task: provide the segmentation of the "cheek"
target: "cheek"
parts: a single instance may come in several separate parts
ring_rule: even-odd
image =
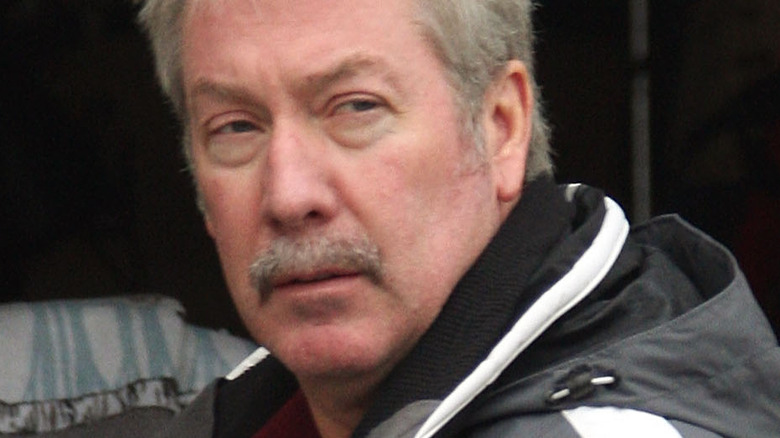
[[[448,163],[433,164],[440,158],[427,152],[410,159],[409,155],[383,156],[372,168],[356,174],[372,176],[370,183],[363,181],[353,187],[362,187],[367,191],[353,209],[362,213],[361,220],[380,245],[386,261],[403,270],[398,279],[410,276],[417,277],[416,270],[431,263],[435,257],[436,249],[442,245],[440,231],[458,200],[453,198],[454,182],[450,180],[452,173]]]
[[[198,178],[199,186],[205,212],[214,230],[214,239],[221,240],[232,234],[240,232],[245,228],[250,228],[256,225],[259,215],[256,209],[256,202],[259,197],[259,190],[252,190],[253,182],[244,174],[204,175],[200,174]],[[253,185],[259,189],[258,184]]]
[[[446,287],[458,277],[485,237],[479,230],[493,227],[495,209],[490,201],[493,197],[489,174],[475,157],[476,153],[453,136],[437,143],[432,141],[425,143],[428,147],[416,149],[414,158],[410,155],[384,157],[377,172],[385,178],[385,182],[377,185],[375,203],[382,214],[379,218],[379,232],[383,233],[389,256],[404,270],[399,277],[419,280],[421,276],[427,276],[430,282],[435,275]]]
[[[253,256],[254,245],[259,237],[255,231],[258,226],[259,214],[252,200],[255,195],[243,185],[230,178],[218,178],[200,175],[198,180],[205,209],[205,215],[209,232],[216,245],[226,279],[231,287],[240,286]]]
[[[385,155],[380,158],[373,167],[366,172],[358,172],[357,175],[371,175],[371,181],[363,181],[353,186],[368,189],[361,204],[355,206],[355,210],[362,211],[365,218],[361,220],[372,223],[375,232],[385,234],[385,241],[391,244],[411,245],[418,241],[417,237],[430,205],[430,184],[424,181],[431,176],[430,171],[417,160],[410,160],[407,156]]]
[[[394,157],[384,158],[379,171],[384,177],[381,183],[377,184],[376,193],[388,215],[396,220],[399,228],[403,225],[417,233],[417,240],[424,240],[453,213],[457,213],[459,203],[464,195],[463,190],[468,184],[468,176],[462,173],[463,158],[454,147],[432,143],[422,143],[430,146],[414,151],[416,156]]]

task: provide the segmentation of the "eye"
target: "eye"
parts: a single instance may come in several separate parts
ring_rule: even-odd
[[[341,96],[332,104],[325,120],[325,125],[327,132],[335,141],[344,146],[352,148],[362,148],[374,143],[391,130],[395,113],[388,101],[377,95],[365,93],[354,93]]]
[[[377,100],[368,98],[355,98],[336,105],[333,111],[334,115],[349,113],[356,113],[367,112],[378,108],[381,104]]]
[[[233,167],[245,164],[251,161],[261,146],[265,133],[262,125],[250,119],[226,117],[212,121],[212,127],[207,128],[204,144],[207,155],[211,162],[222,166]]]
[[[258,129],[253,123],[245,120],[238,120],[226,124],[222,126],[215,131],[216,134],[237,134],[255,131]]]
[[[356,112],[363,112],[371,110],[376,108],[380,105],[377,102],[368,100],[358,100],[356,101],[352,101],[345,104],[346,107]]]

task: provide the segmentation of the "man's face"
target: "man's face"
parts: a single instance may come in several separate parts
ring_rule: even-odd
[[[477,155],[470,140],[464,139],[454,96],[439,61],[421,35],[412,1],[356,0],[228,0],[192,7],[185,17],[183,66],[195,175],[205,203],[207,227],[215,241],[232,297],[250,333],[268,348],[300,378],[384,374],[404,356],[435,319],[455,285],[494,234],[502,219],[489,161]]]

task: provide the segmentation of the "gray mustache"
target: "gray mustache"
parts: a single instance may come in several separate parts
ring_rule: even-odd
[[[259,293],[262,299],[266,298],[273,288],[273,284],[284,278],[297,274],[313,272],[322,269],[340,269],[358,272],[364,275],[376,284],[380,282],[382,277],[382,265],[378,247],[367,238],[352,239],[323,237],[323,238],[299,240],[288,238],[280,238],[274,241],[269,249],[260,254],[250,266],[250,280],[252,285]]]

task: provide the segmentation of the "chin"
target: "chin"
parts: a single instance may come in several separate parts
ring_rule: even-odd
[[[275,345],[268,346],[272,353],[290,369],[298,377],[308,376],[312,378],[345,378],[374,373],[397,362],[399,354],[393,343],[378,336],[372,336],[369,330],[344,332],[335,328],[314,327],[309,330],[316,332],[307,335],[300,332],[296,338],[288,337]]]

